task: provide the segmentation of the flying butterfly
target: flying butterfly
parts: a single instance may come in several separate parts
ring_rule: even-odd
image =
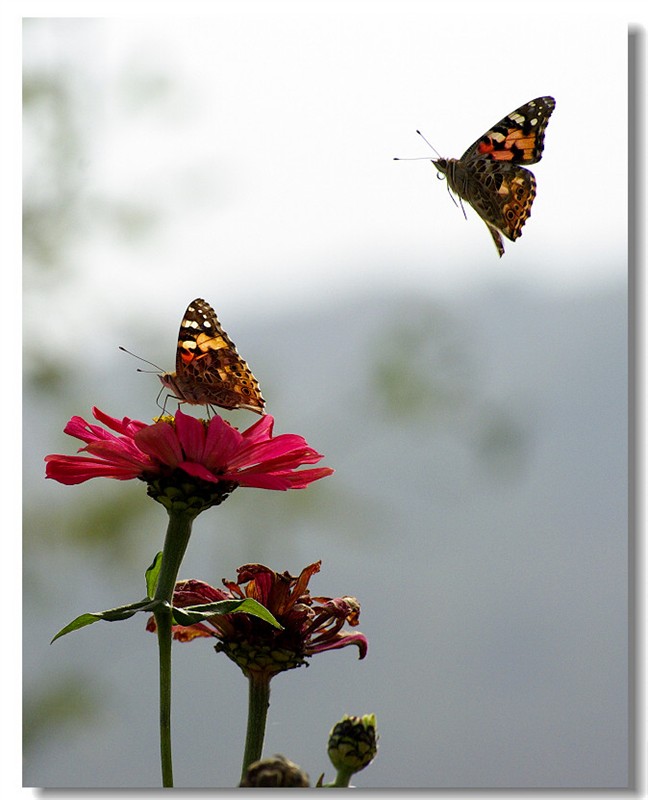
[[[545,130],[555,106],[555,98],[544,96],[532,100],[516,109],[490,129],[467,149],[460,159],[447,158],[430,159],[440,173],[446,177],[448,188],[473,208],[488,227],[500,257],[505,253],[502,235],[514,242],[521,234],[523,225],[529,217],[532,204],[536,194],[536,181],[533,174],[522,166],[536,163],[540,160],[543,152]]]
[[[265,401],[261,394],[258,383],[247,364],[239,355],[234,344],[223,329],[213,309],[205,300],[198,298],[188,305],[180,326],[176,355],[176,370],[159,376],[163,385],[181,403],[209,406],[213,405],[228,409],[246,409],[264,415]]]

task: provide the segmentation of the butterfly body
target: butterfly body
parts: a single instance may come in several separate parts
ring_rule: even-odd
[[[247,409],[263,415],[265,403],[256,379],[245,362],[239,355],[234,344],[222,328],[212,307],[199,297],[188,306],[180,326],[176,355],[176,370],[159,376],[163,385],[179,402],[197,405],[214,405],[229,409]]]
[[[529,215],[536,192],[535,176],[523,166],[539,162],[543,151],[545,131],[549,118],[555,107],[555,99],[546,95],[531,101],[522,106],[495,125],[467,149],[460,159],[442,159],[432,160],[438,171],[447,177],[448,188],[471,206],[486,224],[492,236],[500,256],[504,253],[502,234],[513,242],[518,238]]]

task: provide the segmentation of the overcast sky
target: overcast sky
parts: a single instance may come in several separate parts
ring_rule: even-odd
[[[619,277],[626,240],[627,72],[627,18],[612,5],[602,15],[592,3],[586,16],[561,9],[560,17],[527,4],[490,4],[487,14],[470,3],[420,4],[401,2],[365,4],[306,4],[260,4],[249,14],[230,4],[215,4],[221,12],[204,18],[59,19],[30,30],[25,41],[25,61],[57,72],[67,66],[76,94],[75,120],[87,150],[74,168],[82,200],[99,196],[164,214],[163,223],[142,247],[123,246],[103,236],[81,242],[69,264],[89,297],[100,297],[106,313],[136,306],[154,281],[157,307],[174,321],[183,303],[204,292],[220,313],[244,306],[272,313],[286,304],[309,303],[322,292],[343,295],[369,287],[406,287],[427,293],[495,278],[537,282],[559,288]],[[415,131],[419,127],[443,155],[457,157],[489,127],[526,101],[548,93],[558,102],[547,129],[543,159],[533,167],[539,191],[522,236],[499,261],[485,224],[468,208],[466,222],[429,162],[396,163],[393,158],[431,155]]]

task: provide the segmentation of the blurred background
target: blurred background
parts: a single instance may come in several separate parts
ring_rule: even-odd
[[[319,558],[324,563],[310,585],[314,595],[357,595],[370,653],[359,663],[354,648],[315,656],[310,665],[273,680],[265,754],[284,753],[316,779],[334,774],[326,758],[327,731],[344,714],[376,713],[381,738],[378,758],[353,781],[360,787],[624,787],[628,781],[627,322],[627,29],[622,19],[525,17],[523,11],[472,16],[470,4],[456,2],[450,9],[388,2],[372,5],[253,6],[216,3],[209,16],[147,19],[32,18],[24,20],[24,784],[45,787],[159,787],[156,644],[141,618],[93,626],[49,645],[55,632],[77,615],[141,599],[146,568],[162,545],[167,516],[138,482],[94,481],[72,488],[44,480],[44,455],[75,452],[78,443],[61,432],[72,414],[89,418],[93,404],[115,417],[153,418],[160,382],[118,346],[173,370],[179,322],[189,301],[205,297],[259,381],[277,432],[301,433],[337,472],[301,493],[239,489],[225,504],[200,516],[180,574],[218,584],[247,562],[296,573]],[[526,101],[546,93],[558,100],[535,173],[539,191],[523,235],[499,260],[486,226],[469,207],[466,221],[429,163],[391,160],[433,155],[414,131],[419,127],[445,157],[457,157],[490,126]],[[177,787],[229,787],[238,782],[246,717],[247,683],[231,661],[201,641],[174,647],[174,756]],[[244,428],[257,418],[243,410],[222,415]]]

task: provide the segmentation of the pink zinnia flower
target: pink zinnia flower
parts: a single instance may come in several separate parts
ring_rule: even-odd
[[[199,420],[178,410],[174,418],[165,417],[151,425],[125,417],[120,421],[93,407],[93,415],[104,426],[90,423],[78,416],[73,417],[65,427],[65,432],[87,443],[80,450],[84,455],[50,455],[46,457],[46,476],[68,485],[78,484],[96,477],[106,477],[121,480],[140,478],[150,485],[164,482],[166,489],[171,483],[187,482],[188,475],[204,487],[219,491],[225,496],[238,486],[283,490],[304,488],[314,481],[331,474],[333,470],[327,467],[299,470],[300,465],[317,463],[323,456],[310,447],[302,436],[294,434],[272,435],[274,420],[271,415],[265,415],[242,433],[217,415],[207,420]]]
[[[199,637],[213,637],[219,640],[216,649],[224,652],[247,674],[265,674],[267,678],[279,672],[304,665],[306,657],[322,652],[354,645],[358,647],[360,660],[365,657],[368,645],[366,636],[342,629],[346,622],[354,628],[359,622],[360,605],[355,598],[346,596],[340,598],[312,597],[308,588],[309,579],[321,569],[319,560],[303,569],[297,578],[286,572],[278,573],[261,564],[248,564],[239,568],[237,582],[223,580],[225,591],[198,580],[187,580],[176,583],[173,599],[173,607],[197,606],[221,600],[252,598],[268,609],[282,626],[283,630],[275,629],[259,618],[243,613],[220,615],[190,626],[173,625],[174,639],[186,642]],[[155,623],[152,617],[147,626],[148,630],[155,630]]]

